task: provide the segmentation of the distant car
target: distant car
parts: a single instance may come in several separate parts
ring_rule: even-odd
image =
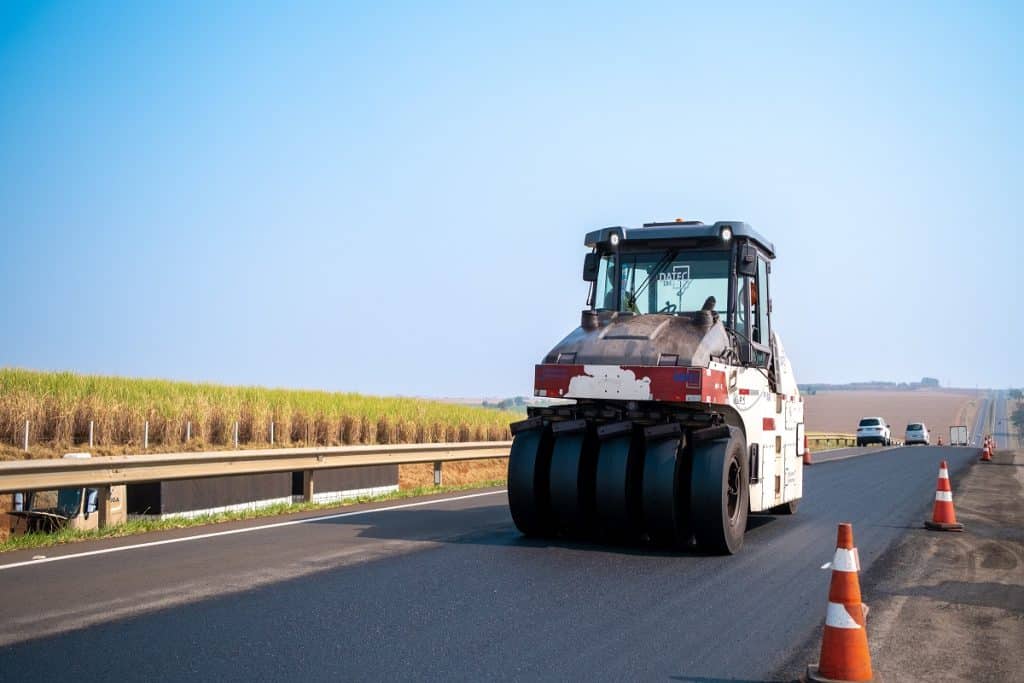
[[[905,441],[905,445],[919,444],[926,445],[930,445],[930,434],[925,424],[921,423],[911,423],[906,426]]]
[[[891,431],[891,427],[883,417],[865,417],[860,420],[857,430],[856,441],[858,447],[867,445],[873,443],[888,446],[892,445]]]

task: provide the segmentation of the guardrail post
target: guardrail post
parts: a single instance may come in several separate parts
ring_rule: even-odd
[[[89,435],[88,444],[91,449],[93,447],[94,439],[94,421],[90,419],[89,426]]]
[[[434,486],[440,486],[442,482],[442,461],[435,461],[433,465],[434,481]]]
[[[190,440],[191,436],[191,421],[187,421],[186,426],[186,435],[185,439],[186,443]]]
[[[305,502],[313,502],[315,490],[315,470],[307,470],[303,472],[303,497]]]
[[[29,441],[30,421],[26,420],[25,422],[24,439],[24,451],[29,451]]]
[[[102,529],[110,526],[111,510],[112,506],[111,495],[111,487],[107,486],[97,487],[97,498],[98,511],[99,518],[98,523],[98,527]]]
[[[235,421],[234,426],[234,438],[233,436],[234,443],[234,447],[238,449],[239,443],[239,425],[238,421]]]
[[[275,445],[274,444],[274,422],[275,421],[271,420],[269,430],[269,437],[270,437],[269,441],[271,446]]]
[[[148,449],[149,423],[149,422],[145,420],[144,424],[144,428],[143,449],[146,450]]]

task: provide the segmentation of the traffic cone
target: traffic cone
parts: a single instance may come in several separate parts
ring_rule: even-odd
[[[990,447],[987,445],[983,448],[980,460],[982,462],[991,462],[992,460]]]
[[[937,441],[937,445],[940,446],[942,446],[943,445],[941,436],[939,436]]]
[[[858,554],[853,542],[853,532],[851,523],[838,524],[837,545],[832,565],[832,573],[819,663],[808,665],[805,680],[818,682],[835,681],[871,681],[873,677],[867,639],[866,624],[867,606],[862,603],[858,574],[860,566]]]
[[[808,438],[805,433],[804,443],[803,462],[805,466],[813,465],[812,455],[809,449],[808,444]]]
[[[964,525],[957,523],[956,519],[948,473],[947,461],[943,460],[940,465],[932,519],[924,521],[924,526],[930,530],[951,531],[962,531]]]

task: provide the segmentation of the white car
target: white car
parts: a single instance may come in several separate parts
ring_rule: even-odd
[[[930,445],[930,434],[925,424],[921,423],[911,423],[906,426],[905,441],[905,445],[917,444]]]
[[[883,417],[865,417],[860,420],[857,430],[856,437],[856,442],[858,447],[874,443],[886,446],[892,446],[891,427]]]

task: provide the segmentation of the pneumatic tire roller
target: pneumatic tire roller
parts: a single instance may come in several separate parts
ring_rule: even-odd
[[[802,494],[803,406],[789,362],[776,335],[771,332],[768,278],[775,248],[744,223],[676,222],[646,225],[640,229],[608,228],[588,234],[584,279],[592,284],[580,326],[559,343],[535,369],[535,404],[528,408],[528,420],[512,424],[513,440],[508,472],[508,499],[513,522],[526,535],[650,542],[680,548],[694,541],[705,551],[735,554],[742,546],[749,512],[793,513]]]

